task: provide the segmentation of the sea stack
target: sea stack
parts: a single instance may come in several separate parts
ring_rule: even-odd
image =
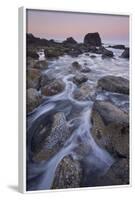
[[[99,33],[97,32],[93,33],[87,33],[84,38],[84,44],[92,46],[101,46],[102,42],[101,44],[101,39]]]

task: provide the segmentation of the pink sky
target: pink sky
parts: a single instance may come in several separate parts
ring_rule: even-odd
[[[71,36],[78,41],[83,41],[84,36],[89,32],[99,32],[100,35],[103,42],[110,41],[129,43],[129,17],[127,14],[126,16],[114,15],[92,14],[85,14],[66,12],[57,12],[34,10],[27,10],[27,32],[33,34],[38,37],[50,39],[63,40],[66,38]]]

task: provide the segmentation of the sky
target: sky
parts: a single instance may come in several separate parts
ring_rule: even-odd
[[[61,12],[52,11],[38,10],[27,10],[27,31],[28,33],[32,33],[34,36],[42,38],[59,40],[63,41],[64,40],[68,37],[72,37],[79,42],[83,42],[83,39],[86,34],[92,32],[99,32],[102,42],[106,42],[123,43],[128,44],[129,42],[129,16],[127,15],[123,16],[119,15],[110,15],[81,13]]]

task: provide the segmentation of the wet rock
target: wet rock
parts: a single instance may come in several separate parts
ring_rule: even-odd
[[[27,53],[27,57],[30,57],[34,59],[38,60],[39,56],[35,50],[29,49],[28,49],[26,53]]]
[[[100,79],[98,81],[97,87],[103,90],[106,90],[112,92],[127,94],[129,94],[129,80],[126,79],[122,77],[110,76],[105,76]]]
[[[130,156],[129,155],[129,118],[128,114],[124,112],[117,107],[115,106],[111,103],[107,101],[96,101],[93,106],[92,111],[91,119],[92,123],[92,134],[97,144],[102,147],[108,150],[111,154],[126,157]]]
[[[64,42],[63,40],[63,44],[77,44],[77,42],[71,37],[67,38]]]
[[[29,68],[33,68],[35,64],[35,63],[38,61],[30,57],[27,57],[27,61],[26,59],[27,66],[26,64],[27,70]]]
[[[33,88],[29,88],[28,90],[27,88],[27,113],[31,112],[38,106],[39,106],[42,101],[42,97],[37,90]]]
[[[81,70],[80,71],[84,73],[88,73],[92,71],[91,70],[90,68],[86,66],[82,66]]]
[[[102,54],[102,58],[110,58],[114,56],[112,51],[105,49],[107,48],[101,47],[97,50],[99,51],[97,52]]]
[[[97,185],[96,183],[96,186],[106,186],[111,185],[109,186],[116,185],[125,185],[129,184],[129,160],[127,159],[121,158],[123,159],[119,159],[114,162],[114,163],[107,172],[106,174],[99,177],[98,178],[96,181]]]
[[[72,188],[76,188],[80,187],[81,180],[82,174],[82,170],[80,164],[77,160],[74,160],[71,156],[67,156],[62,159],[62,160],[59,164],[57,168],[55,173],[55,177],[52,185],[52,189],[57,189]]]
[[[48,62],[45,60],[39,60],[41,61],[37,61],[34,66],[34,68],[35,68],[43,70],[48,68]]]
[[[94,32],[96,33],[89,33],[85,35],[84,40],[84,44],[92,46],[101,46],[101,40],[100,36],[98,32]]]
[[[110,48],[119,49],[125,49],[125,45],[112,45],[114,46],[109,46]]]
[[[96,58],[96,55],[90,55],[91,58]]]
[[[123,52],[120,57],[123,58],[127,58],[128,60],[129,56],[129,48],[126,48]]]
[[[43,147],[35,156],[34,154],[33,160],[37,161],[46,160],[50,159],[52,157],[56,154],[58,153],[58,152],[63,146],[67,140],[70,136],[71,134],[68,127],[64,113],[60,112],[59,112],[55,114],[54,114],[52,123],[50,133],[48,136],[48,137],[45,138]],[[45,133],[44,135],[46,135]]]
[[[41,74],[40,70],[31,68],[29,70],[28,68],[26,73],[27,79],[27,88],[32,88],[39,89],[40,85],[40,80]]]
[[[57,46],[53,46],[49,47],[46,47],[44,51],[45,53],[45,55],[46,57],[52,59],[50,58],[55,58],[55,59],[59,57],[60,56],[64,55],[63,49],[61,47]]]
[[[87,100],[91,100],[92,99],[93,100],[95,96],[95,91],[94,87],[90,85],[90,84],[86,82],[87,83],[83,83],[80,88],[77,88],[74,92],[74,98],[81,101]]]
[[[49,82],[52,82],[51,78],[46,75],[47,74],[42,74],[40,80],[40,85],[41,89],[45,86],[49,84],[51,83]]]
[[[41,91],[43,95],[48,96],[56,95],[57,94],[63,91],[65,87],[65,84],[62,80],[58,79],[60,80],[55,80],[49,84],[44,87],[42,87]]]
[[[77,70],[80,70],[81,69],[81,65],[76,61],[75,60],[72,64],[72,67]]]
[[[77,75],[73,77],[73,82],[78,85],[79,85],[87,81],[88,79],[86,75],[81,74],[77,74]]]

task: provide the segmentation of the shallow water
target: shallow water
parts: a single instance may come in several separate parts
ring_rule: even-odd
[[[43,74],[47,74],[50,79],[62,79],[65,83],[65,90],[61,93],[57,95],[45,98],[44,102],[37,108],[33,112],[28,115],[27,120],[27,185],[27,190],[35,190],[50,189],[52,185],[56,169],[60,161],[67,155],[72,155],[76,159],[81,160],[82,156],[77,153],[75,149],[79,147],[78,139],[85,146],[91,150],[87,154],[87,156],[83,154],[83,160],[85,160],[88,166],[90,165],[94,166],[97,171],[98,167],[98,173],[103,174],[108,170],[114,161],[114,160],[109,153],[99,147],[95,142],[90,132],[91,128],[90,118],[91,114],[91,109],[93,104],[93,100],[85,101],[79,101],[73,98],[73,92],[77,87],[71,80],[77,72],[73,70],[72,66],[72,62],[77,61],[82,65],[85,65],[91,69],[91,72],[87,73],[81,73],[88,76],[88,82],[95,88],[98,79],[106,75],[110,75],[121,76],[125,78],[129,79],[129,61],[125,59],[119,57],[123,51],[123,50],[112,49],[108,48],[114,52],[114,58],[104,59],[101,58],[101,55],[91,53],[88,55],[96,55],[96,58],[92,58],[85,54],[79,55],[76,59],[66,55],[55,60],[49,61],[49,66],[48,70],[43,71]],[[63,147],[59,152],[48,161],[36,162],[32,161],[31,156],[32,155],[31,148],[31,144],[32,138],[36,136],[39,132],[40,124],[47,119],[49,115],[52,115],[57,112],[64,112],[69,127],[74,127],[73,131],[70,138],[66,142]],[[103,100],[107,100],[111,101],[123,109],[128,109],[129,100],[127,95],[119,95],[115,93],[105,92],[98,92],[96,98],[96,99]]]

